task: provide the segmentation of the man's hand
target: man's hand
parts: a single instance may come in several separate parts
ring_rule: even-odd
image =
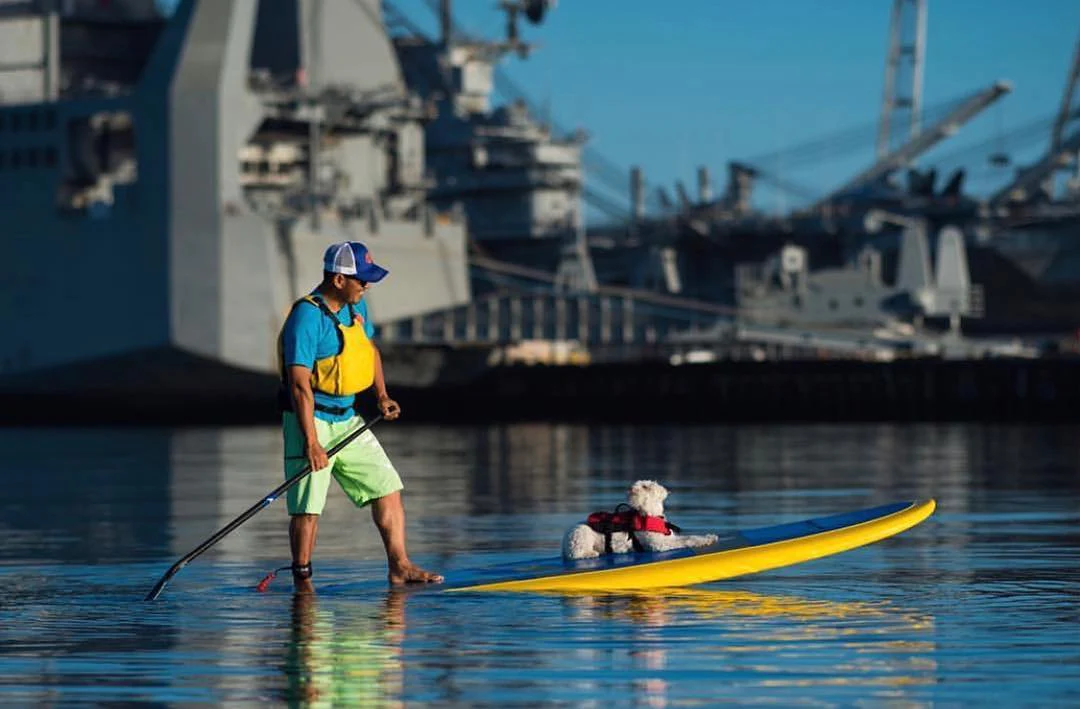
[[[399,417],[401,412],[400,406],[386,394],[378,396],[378,408],[387,421],[391,421]]]
[[[325,450],[318,441],[307,443],[305,451],[308,462],[311,467],[311,471],[315,472],[329,466],[329,460]]]

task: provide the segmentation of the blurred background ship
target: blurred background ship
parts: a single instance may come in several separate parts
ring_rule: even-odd
[[[498,65],[506,57],[528,57],[534,46],[522,40],[518,20],[544,23],[553,2],[502,2],[508,20],[505,40],[487,41],[461,29],[452,16],[450,2],[427,2],[438,19],[436,35],[427,35],[401,11],[388,6],[387,22],[411,89],[438,104],[438,118],[427,125],[428,164],[436,183],[431,198],[444,209],[460,205],[467,216],[474,296],[488,304],[387,327],[412,341],[476,338],[476,333],[505,327],[507,306],[489,295],[555,294],[548,303],[522,305],[525,331],[540,319],[543,338],[555,337],[560,294],[588,297],[630,316],[659,342],[678,343],[707,328],[713,350],[730,352],[736,341],[747,345],[809,340],[819,349],[836,350],[838,338],[860,341],[883,328],[934,349],[935,331],[981,335],[982,344],[960,343],[957,356],[999,348],[985,336],[1070,337],[1080,324],[1080,264],[1075,237],[1080,227],[1080,188],[1075,157],[1080,144],[1079,54],[1068,68],[1061,104],[1049,118],[996,135],[993,141],[947,154],[935,149],[1012,91],[1004,79],[952,100],[924,108],[922,98],[927,16],[922,0],[893,0],[880,120],[770,153],[728,163],[726,187],[716,196],[708,167],[698,167],[696,188],[648,186],[639,167],[626,170],[588,146],[584,131],[560,128]],[[873,145],[874,162],[840,185],[824,192],[807,188],[762,166],[781,165],[788,169],[843,157]],[[598,350],[611,343],[580,324],[604,319],[598,308],[567,327]],[[1016,168],[1003,146],[1022,151],[1040,140],[1049,147],[1034,164]],[[797,206],[780,214],[769,214],[756,205],[761,187]],[[998,177],[992,192],[979,198],[966,193],[967,174],[978,170],[978,178]],[[930,152],[938,156],[925,168],[915,163]],[[905,243],[910,267],[901,275]],[[854,344],[840,348],[850,354],[864,348]],[[1011,343],[999,352],[1018,352]],[[798,334],[775,332],[779,325]]]
[[[880,120],[765,155],[728,163],[725,187],[714,195],[710,171],[701,166],[693,193],[679,182],[669,191],[590,149],[585,131],[561,129],[500,67],[533,51],[521,28],[552,21],[553,0],[503,0],[505,38],[481,39],[458,26],[449,0],[428,1],[438,32],[426,33],[400,8],[373,0],[183,0],[166,11],[150,0],[0,0],[0,321],[0,388],[19,393],[89,392],[112,397],[205,397],[265,391],[275,372],[274,339],[287,307],[319,280],[319,256],[326,243],[347,238],[364,241],[394,275],[369,295],[393,382],[416,387],[468,380],[501,363],[685,362],[740,358],[1034,357],[1068,345],[1080,322],[1080,181],[1076,177],[1080,144],[1080,48],[1068,70],[1061,104],[1047,119],[919,168],[915,163],[1012,91],[1002,80],[942,105],[923,107],[926,0],[893,0]],[[823,194],[776,171],[842,155],[875,144],[877,157],[863,171]],[[966,175],[981,163],[1009,178],[987,195],[968,194]],[[1017,169],[1000,146],[1019,147],[1035,139],[1048,145],[1041,159]],[[787,195],[793,209],[769,214],[759,207],[762,188]],[[87,301],[94,312],[64,319]]]

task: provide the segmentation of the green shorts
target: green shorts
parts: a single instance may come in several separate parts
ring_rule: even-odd
[[[396,470],[371,430],[367,430],[331,458],[329,466],[306,476],[287,491],[287,507],[289,514],[321,514],[325,504],[332,473],[345,493],[358,508],[404,488]],[[298,473],[306,464],[304,438],[294,412],[285,412],[282,423],[284,446],[284,470],[286,479]],[[359,417],[340,422],[327,422],[316,417],[314,422],[319,441],[327,451],[339,440],[363,424],[363,419]]]

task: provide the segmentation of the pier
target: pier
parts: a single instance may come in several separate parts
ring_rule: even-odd
[[[493,368],[471,382],[425,388],[396,388],[395,395],[412,421],[468,421],[555,420],[606,422],[723,422],[924,421],[1019,422],[1080,421],[1080,362],[1074,359],[1008,359],[952,360],[922,358],[887,363],[851,360],[782,360],[762,362],[731,360],[673,366],[662,360],[595,364],[580,367],[515,365]]]

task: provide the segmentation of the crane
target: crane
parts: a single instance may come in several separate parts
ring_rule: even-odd
[[[991,196],[989,203],[992,209],[999,212],[1008,202],[1029,200],[1039,187],[1048,195],[1052,192],[1052,177],[1057,170],[1072,163],[1080,163],[1075,157],[1080,150],[1080,125],[1068,130],[1080,117],[1080,92],[1076,89],[1080,81],[1080,40],[1078,40],[1066,83],[1060,108],[1052,129],[1049,149],[1039,160],[1018,172],[1014,180]]]
[[[874,164],[822,199],[815,207],[821,208],[838,196],[879,180],[895,170],[908,164],[913,160],[956,132],[959,128],[987,107],[1012,90],[1011,84],[1005,81],[998,81],[987,88],[976,92],[928,129],[921,131],[917,136],[878,160]]]

